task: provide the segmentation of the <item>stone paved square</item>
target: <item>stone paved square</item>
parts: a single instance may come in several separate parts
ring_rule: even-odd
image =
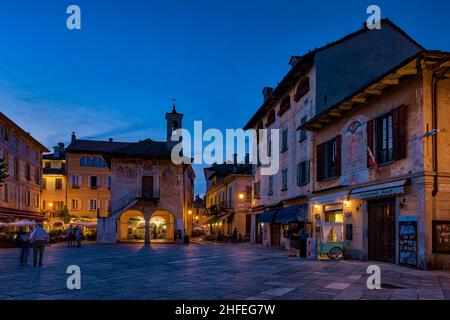
[[[288,257],[285,251],[244,244],[203,244],[181,245],[157,244],[147,247],[140,244],[125,244],[111,245],[85,244],[80,248],[68,248],[62,244],[48,246],[45,250],[45,265],[41,268],[35,268],[30,265],[19,266],[19,249],[0,249],[0,299],[13,300],[35,299],[40,300],[68,300],[91,299],[114,300],[120,299],[159,300],[173,299],[194,300],[223,299],[242,300],[255,299],[312,300],[321,299],[325,300],[434,299],[450,299],[450,273],[415,270],[387,264],[381,264],[383,290],[368,290],[366,286],[367,275],[366,270],[371,263],[352,261],[333,262],[329,261],[314,262]],[[69,265],[78,265],[81,269],[81,290],[68,290],[66,284],[67,277],[66,270]]]

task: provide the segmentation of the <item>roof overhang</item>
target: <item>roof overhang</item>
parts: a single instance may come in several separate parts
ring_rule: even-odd
[[[435,51],[422,51],[413,57],[408,59],[374,81],[343,100],[334,106],[320,113],[310,120],[296,129],[300,130],[317,131],[335,122],[336,120],[352,110],[365,106],[369,101],[381,95],[386,91],[391,88],[398,86],[405,81],[420,74],[424,66],[428,66],[432,68],[436,71],[441,70],[450,78],[450,53]]]

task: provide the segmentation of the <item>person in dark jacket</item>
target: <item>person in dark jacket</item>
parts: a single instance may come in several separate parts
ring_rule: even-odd
[[[29,233],[26,232],[22,230],[17,234],[16,241],[16,246],[20,248],[21,248],[20,260],[20,264],[26,264],[28,261],[29,252],[31,245],[29,239]]]

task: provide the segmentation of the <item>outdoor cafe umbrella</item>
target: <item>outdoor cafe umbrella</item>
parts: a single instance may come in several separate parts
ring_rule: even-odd
[[[36,222],[25,219],[22,219],[22,220],[14,222],[8,223],[8,226],[29,226],[27,227],[35,226],[37,224]]]

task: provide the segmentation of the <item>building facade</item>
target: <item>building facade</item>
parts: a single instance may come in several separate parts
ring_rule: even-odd
[[[383,20],[381,30],[374,31],[364,28],[337,41],[315,50],[303,56],[293,56],[290,61],[291,69],[275,89],[265,88],[263,92],[264,102],[247,124],[244,129],[278,129],[280,134],[280,169],[277,174],[269,176],[261,175],[261,165],[256,165],[253,170],[252,231],[251,241],[269,246],[287,248],[289,243],[286,238],[290,230],[305,228],[308,232],[312,233],[310,199],[312,192],[310,170],[312,158],[312,135],[304,130],[297,131],[297,127],[305,123],[316,115],[402,62],[420,51],[423,48],[389,20]]]
[[[116,142],[111,139],[108,141],[87,140],[77,139],[73,132],[70,145],[66,148],[67,182],[67,206],[70,216],[80,219],[92,220],[94,221],[99,217],[108,217],[111,198],[111,171],[106,162],[103,155],[105,153],[128,145],[128,143],[122,142]]]
[[[427,269],[450,269],[450,240],[448,231],[450,226],[449,151],[450,140],[446,126],[450,119],[447,111],[450,101],[450,53],[424,51],[396,67],[356,93],[317,115],[300,128],[311,130],[314,136],[311,204],[313,212],[314,228],[322,222],[343,222],[343,227],[339,232],[345,244],[345,255],[354,259],[387,262]]]
[[[104,243],[114,243],[118,241],[144,241],[148,244],[152,242],[174,242],[176,233],[182,236],[191,235],[194,223],[194,173],[191,166],[183,164],[175,165],[171,159],[171,154],[174,144],[170,139],[174,130],[181,128],[183,115],[176,112],[175,106],[171,112],[166,114],[167,128],[167,141],[154,141],[149,139],[134,143],[129,143],[121,148],[102,153],[111,172],[112,190],[110,211],[107,217],[100,216],[98,224],[98,241]]]
[[[207,223],[209,233],[218,236],[232,235],[235,228],[242,239],[249,239],[251,228],[251,217],[250,213],[252,188],[251,185],[251,166],[248,164],[238,164],[236,157],[233,164],[225,164],[215,165],[204,169],[205,177],[207,181],[207,191],[205,197],[206,210],[211,218]]]
[[[42,180],[41,167],[42,167],[41,156],[43,152],[50,151],[0,111],[0,157],[4,158],[8,176],[0,187],[0,222],[12,222],[22,219],[27,219],[35,221],[41,221],[45,218],[41,213],[41,184]]]
[[[64,227],[67,210],[67,201],[66,158],[65,147],[63,143],[60,143],[54,147],[54,152],[50,154],[44,154],[42,164],[43,164],[42,195],[42,211],[46,216],[46,223],[49,228],[59,228]]]

